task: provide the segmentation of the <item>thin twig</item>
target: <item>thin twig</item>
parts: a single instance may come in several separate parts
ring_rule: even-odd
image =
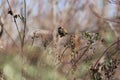
[[[60,57],[62,58],[65,52],[69,47],[68,45],[63,51]]]
[[[22,41],[21,35],[17,24],[17,23],[15,18],[14,17],[14,22],[16,26],[18,33],[20,40],[21,43]]]
[[[26,0],[24,0],[24,23],[23,36],[21,46],[23,52],[24,43],[26,32]]]
[[[0,37],[0,39],[3,33],[3,29],[4,30],[3,28],[3,24],[1,20],[1,15],[0,18],[0,27],[1,25]]]
[[[8,5],[11,11],[12,11],[12,9],[8,0],[7,1]]]
[[[91,45],[87,46],[86,46],[81,49],[81,50],[85,48],[86,48],[80,57],[76,60],[74,64],[77,64],[82,58],[88,50],[90,46]]]
[[[119,35],[115,29],[115,28],[111,22],[108,22],[109,25],[111,29],[114,33],[117,38],[119,37]]]
[[[93,9],[95,5],[93,5],[91,2],[89,2],[90,4],[89,4],[89,7],[91,11],[96,17],[105,21],[110,21],[110,22],[120,23],[120,20],[119,19],[109,19],[109,18],[105,18],[98,13]],[[91,0],[90,0],[91,1]]]

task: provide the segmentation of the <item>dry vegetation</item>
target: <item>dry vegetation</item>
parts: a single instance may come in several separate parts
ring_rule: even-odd
[[[120,80],[120,22],[120,1],[118,0],[1,0],[0,3],[0,80]]]

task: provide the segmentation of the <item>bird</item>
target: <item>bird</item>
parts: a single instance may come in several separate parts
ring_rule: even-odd
[[[61,38],[62,37],[68,34],[67,30],[64,28],[60,26],[59,28],[58,26],[58,36],[59,34]]]

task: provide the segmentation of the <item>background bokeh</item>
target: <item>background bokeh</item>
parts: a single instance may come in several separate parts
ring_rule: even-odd
[[[1,22],[4,26],[4,30],[3,34],[0,39],[0,71],[2,71],[6,78],[6,80],[82,80],[83,76],[85,75],[84,70],[85,72],[88,70],[89,64],[82,63],[80,72],[75,73],[74,75],[69,75],[68,73],[67,78],[64,74],[67,72],[66,68],[69,68],[69,65],[65,66],[61,65],[56,66],[55,61],[56,63],[55,55],[57,55],[53,53],[58,53],[60,52],[62,48],[60,50],[56,50],[51,47],[46,50],[39,45],[42,43],[47,39],[44,36],[49,35],[53,37],[53,38],[56,37],[57,32],[57,28],[60,26],[65,28],[69,33],[74,33],[78,32],[79,33],[88,31],[89,32],[96,32],[101,34],[102,38],[104,38],[108,45],[110,44],[118,38],[120,33],[120,1],[118,0],[26,0],[26,6],[27,13],[26,11],[27,17],[26,16],[27,22],[27,27],[26,31],[25,44],[28,47],[25,47],[24,57],[21,58],[19,54],[20,53],[17,49],[14,43],[15,42],[19,46],[21,44],[20,41],[17,29],[13,18],[8,12],[10,9],[7,0],[0,0],[0,16]],[[9,0],[9,3],[14,14],[24,15],[24,5],[23,0]],[[34,30],[35,31],[41,31],[37,33],[44,34],[43,39],[35,39],[34,43],[35,47],[31,49],[32,38]],[[17,22],[18,26],[21,34],[24,28],[23,24],[19,18],[17,18]],[[100,49],[101,53],[104,50],[105,46],[104,47],[100,45],[96,47],[102,48]],[[76,75],[78,79],[73,79]],[[65,72],[62,72],[62,70],[66,70]],[[116,77],[119,73],[119,71],[116,75]],[[23,73],[22,71],[23,68]]]

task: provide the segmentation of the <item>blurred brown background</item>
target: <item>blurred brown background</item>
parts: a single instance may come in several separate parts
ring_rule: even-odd
[[[119,26],[119,3],[118,5],[119,1],[118,0],[114,1],[116,0],[33,0],[27,0],[27,37],[26,37],[27,39],[30,35],[32,31],[37,30],[46,30],[54,33],[57,27],[60,26],[65,27],[69,32],[82,31],[88,31],[101,32],[99,31],[106,32],[108,28],[109,29],[116,35],[114,36],[118,36]],[[0,17],[4,26],[4,27],[9,34],[10,34],[13,39],[19,43],[17,30],[16,29],[13,18],[12,19],[11,15],[8,15],[9,6],[8,5],[7,0],[1,0],[0,3]],[[23,5],[23,1],[21,0],[9,0],[9,2],[14,13],[15,14],[24,14],[23,11],[24,10]],[[4,36],[0,39],[4,42],[0,44],[2,44],[5,46],[6,46],[12,43],[11,39],[6,34],[4,31]],[[23,26],[20,20],[18,18],[17,21],[19,29],[20,30],[24,29],[23,28]]]

